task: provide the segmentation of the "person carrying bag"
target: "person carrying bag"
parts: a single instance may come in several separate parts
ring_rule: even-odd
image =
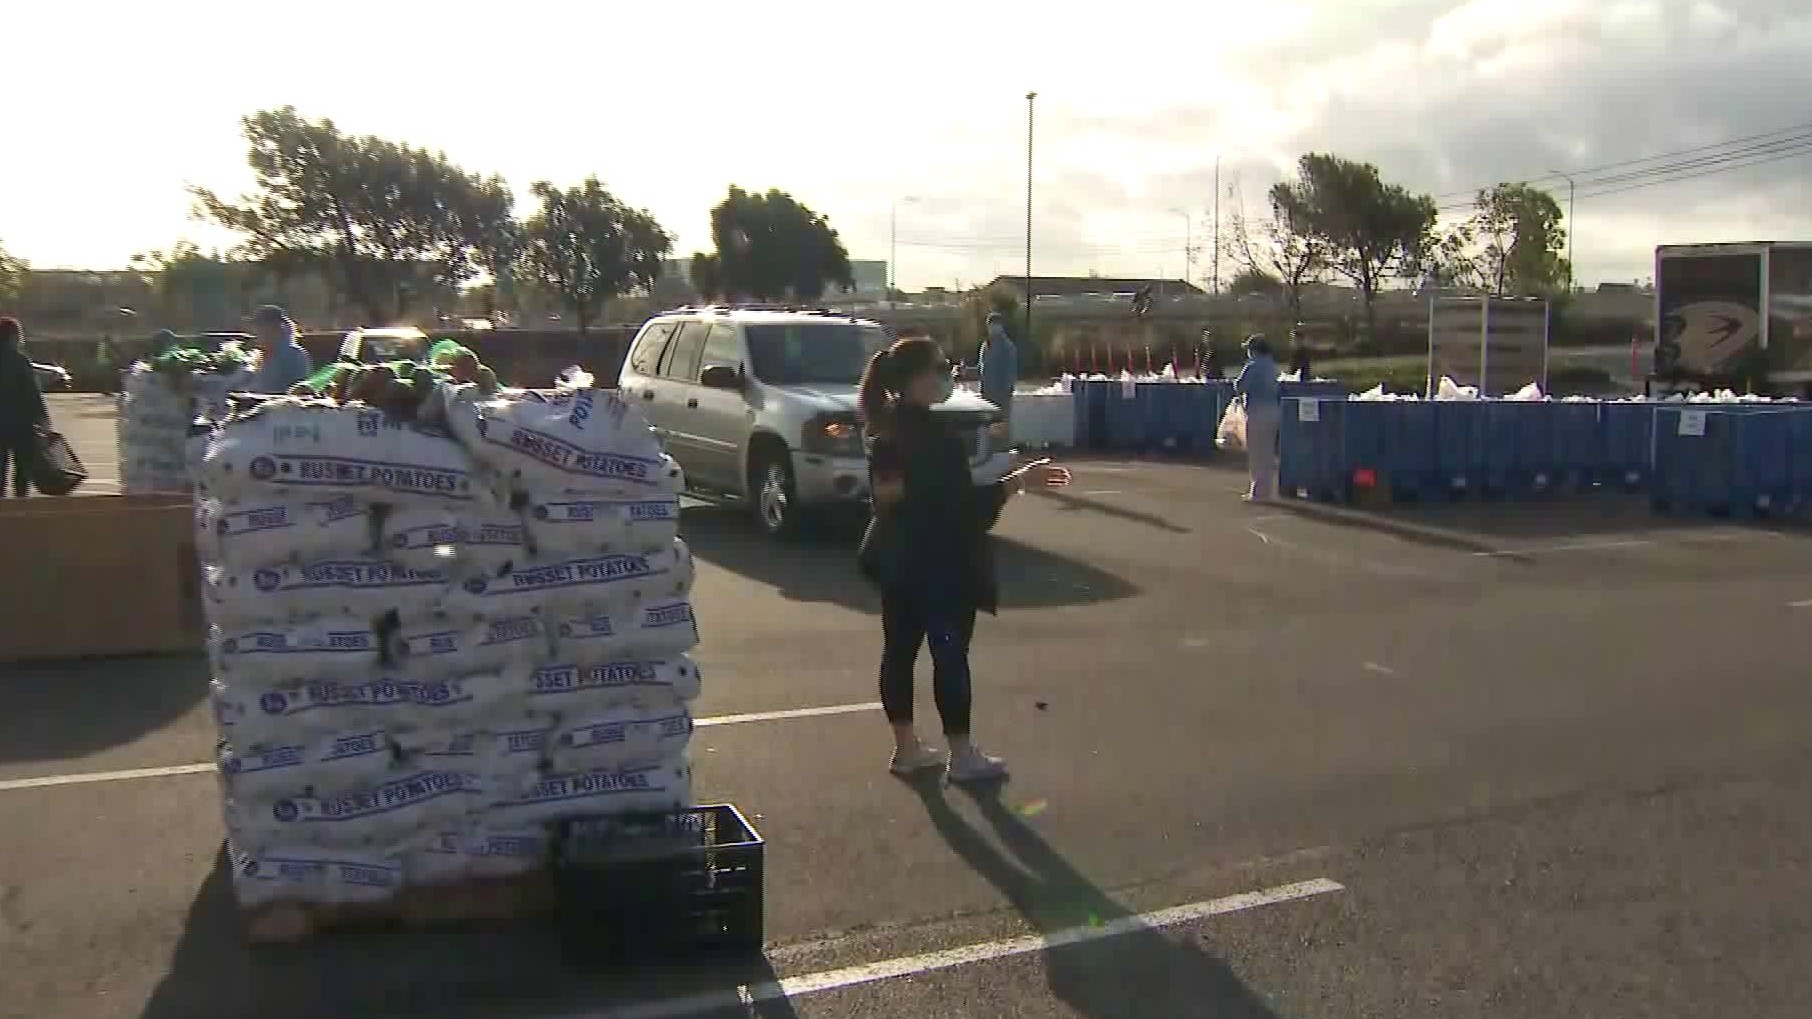
[[[23,328],[16,318],[0,318],[0,495],[6,494],[10,466],[10,494],[17,499],[29,495],[40,458],[40,434],[50,432],[48,410],[33,367],[23,348]]]
[[[1005,762],[980,750],[971,739],[971,679],[968,654],[978,610],[995,613],[999,603],[990,530],[1009,496],[1032,485],[1067,485],[1069,471],[1042,461],[1024,465],[992,485],[974,485],[962,436],[946,427],[930,408],[948,398],[953,386],[952,366],[934,340],[911,336],[874,355],[863,375],[857,402],[866,430],[873,514],[857,554],[858,570],[882,591],[883,650],[879,673],[881,699],[896,742],[890,770],[903,777],[946,765],[936,750],[920,741],[914,728],[914,670],[920,646],[928,643],[932,657],[934,697],[949,744],[948,780],[975,783],[1006,776]]]

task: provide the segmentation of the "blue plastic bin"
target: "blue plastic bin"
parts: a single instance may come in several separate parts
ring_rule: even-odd
[[[1456,400],[1452,401],[1424,401],[1433,411],[1433,427],[1435,443],[1434,477],[1425,494],[1432,497],[1439,495],[1456,498],[1472,493],[1479,487],[1484,465],[1486,412],[1490,401]]]
[[[1638,492],[1649,485],[1654,449],[1655,420],[1661,406],[1654,402],[1603,402],[1599,407],[1601,444],[1596,472],[1598,484]]]
[[[1286,495],[1323,501],[1350,499],[1351,475],[1347,457],[1345,421],[1347,402],[1343,396],[1338,399],[1322,399],[1310,396],[1286,397],[1281,401],[1279,491]]]
[[[1077,380],[1072,384],[1072,396],[1075,401],[1075,445],[1077,449],[1099,452],[1108,449],[1107,400],[1109,383],[1101,381]]]

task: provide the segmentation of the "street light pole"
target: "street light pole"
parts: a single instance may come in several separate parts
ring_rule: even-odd
[[[895,199],[890,205],[890,237],[889,256],[886,275],[887,301],[890,323],[897,328],[897,315],[895,311],[895,294],[897,290],[897,215],[898,207],[903,204],[911,204],[917,201],[916,196],[904,196]]]
[[[1219,243],[1221,230],[1220,209],[1220,176],[1221,158],[1217,155],[1214,166],[1214,198],[1213,207],[1214,231],[1212,241],[1212,273],[1211,294],[1219,296],[1220,260]]]
[[[1565,179],[1569,183],[1567,216],[1568,246],[1567,254],[1569,273],[1569,292],[1575,290],[1577,286],[1574,258],[1575,220],[1575,202],[1576,182],[1571,174],[1556,170],[1552,173]]]
[[[1186,210],[1173,207],[1170,211],[1183,217],[1185,222],[1185,265],[1184,282],[1190,282],[1193,271],[1193,262],[1194,254],[1192,244],[1192,218]]]
[[[1021,341],[1029,343],[1031,339],[1033,294],[1032,289],[1032,211],[1034,104],[1037,92],[1028,92],[1025,97],[1027,102],[1027,126],[1025,258],[1024,277],[1024,335]]]

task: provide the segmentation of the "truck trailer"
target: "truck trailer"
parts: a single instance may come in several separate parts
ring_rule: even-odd
[[[1655,257],[1656,338],[1650,392],[1695,392],[1725,388],[1764,395],[1812,398],[1812,242],[1749,242],[1658,246]]]

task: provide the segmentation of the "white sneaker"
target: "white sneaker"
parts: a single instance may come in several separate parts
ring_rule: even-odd
[[[942,766],[945,762],[937,749],[916,741],[910,748],[896,748],[890,766],[890,771],[897,776],[907,776]]]
[[[972,745],[959,752],[953,753],[948,766],[948,781],[959,783],[984,782],[1007,776],[1007,766],[1003,759],[989,755]]]

